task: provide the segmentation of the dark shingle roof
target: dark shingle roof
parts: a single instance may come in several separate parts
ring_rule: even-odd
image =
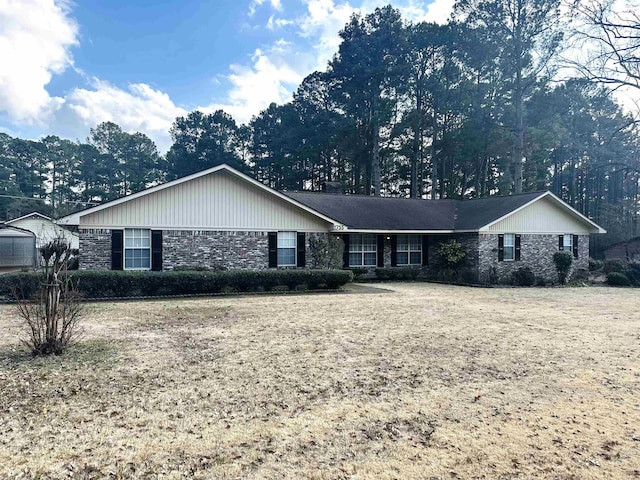
[[[476,230],[496,220],[542,195],[542,192],[500,197],[489,197],[480,199],[460,201],[456,200],[430,200],[333,194],[302,192],[283,192],[289,197],[345,225],[351,229],[376,230]]]
[[[428,200],[397,198],[374,197],[370,196],[296,192],[285,192],[289,197],[353,229],[388,230],[453,230],[455,218],[455,202],[451,200]]]

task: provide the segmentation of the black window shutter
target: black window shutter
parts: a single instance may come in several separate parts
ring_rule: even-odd
[[[559,250],[562,251],[564,246],[564,235],[559,235]]]
[[[397,264],[397,235],[392,235],[391,238],[391,266],[396,268]]]
[[[151,230],[151,265],[153,271],[162,271],[162,259],[163,261],[162,252],[162,230]]]
[[[123,230],[111,230],[111,266],[112,270],[123,270]]]
[[[306,243],[305,241],[306,237],[304,232],[297,232],[297,267],[302,267],[302,268],[306,266]]]
[[[422,265],[427,267],[428,263],[428,238],[430,238],[426,235],[422,235]]]
[[[515,235],[515,261],[520,261],[521,259],[521,236],[519,235]]]
[[[573,254],[576,259],[578,259],[578,242],[579,236],[577,235],[573,235],[573,246],[572,244],[573,250]]]
[[[277,266],[278,255],[277,246],[277,232],[268,232],[268,264],[269,268],[276,268]]]
[[[377,235],[377,266],[382,268],[383,266],[384,268],[384,235]]]
[[[505,235],[502,234],[498,235],[498,261],[504,261],[504,236]]]
[[[348,269],[349,265],[349,234],[345,234],[341,236],[344,244],[343,257],[343,267]]]

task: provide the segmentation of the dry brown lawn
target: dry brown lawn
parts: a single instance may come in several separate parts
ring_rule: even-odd
[[[384,284],[390,292],[247,297],[90,304],[82,342],[62,357],[33,360],[17,346],[21,328],[9,305],[0,308],[0,478],[249,478],[372,479],[488,478],[611,479],[640,477],[640,337],[639,290],[606,288],[476,289],[428,284]]]

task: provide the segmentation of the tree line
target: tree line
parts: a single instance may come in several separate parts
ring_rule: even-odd
[[[571,29],[558,0],[458,0],[451,21],[444,25],[403,20],[399,11],[388,5],[365,15],[354,15],[341,31],[339,48],[325,70],[311,73],[301,83],[290,102],[283,105],[272,104],[241,126],[222,110],[207,114],[197,110],[175,120],[170,131],[173,143],[166,155],[160,155],[154,143],[144,133],[128,133],[110,121],[94,127],[85,143],[49,136],[35,142],[0,134],[0,213],[8,218],[35,208],[57,216],[226,162],[276,189],[321,190],[327,182],[338,182],[346,193],[421,198],[467,198],[511,194],[548,189],[611,231],[601,242],[610,243],[637,235],[639,172],[637,119],[624,111],[612,95],[612,86],[633,83],[633,70],[620,72],[622,62],[604,62],[603,52],[626,54],[633,69],[633,45],[600,44],[599,56],[572,66],[581,76],[557,81],[566,48],[587,38],[597,41],[600,30],[611,27],[609,4],[591,0],[568,5],[571,16],[584,19],[580,29]],[[638,25],[636,19],[615,17],[632,29]],[[611,39],[605,30],[600,37]]]

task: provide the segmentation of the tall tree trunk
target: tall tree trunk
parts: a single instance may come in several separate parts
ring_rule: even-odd
[[[414,135],[412,148],[411,167],[411,185],[410,198],[419,198],[418,190],[418,165],[422,134],[422,93],[419,88],[416,93],[416,109],[415,114]]]
[[[434,105],[433,111],[432,122],[432,133],[431,156],[432,171],[431,172],[431,199],[437,199],[437,192],[439,183],[438,179],[439,175],[439,171],[437,159],[437,151],[436,144],[438,127],[436,109]]]
[[[522,163],[524,155],[524,131],[523,108],[523,94],[521,84],[522,82],[520,70],[517,74],[517,85],[515,93],[516,113],[516,143],[513,155],[514,179],[514,194],[521,194],[523,187],[523,167]]]
[[[372,169],[374,192],[374,196],[380,196],[381,185],[380,158],[380,147],[379,130],[377,106],[377,98],[374,98],[372,103],[371,116],[370,120],[371,124],[372,140],[373,143],[372,148]]]

